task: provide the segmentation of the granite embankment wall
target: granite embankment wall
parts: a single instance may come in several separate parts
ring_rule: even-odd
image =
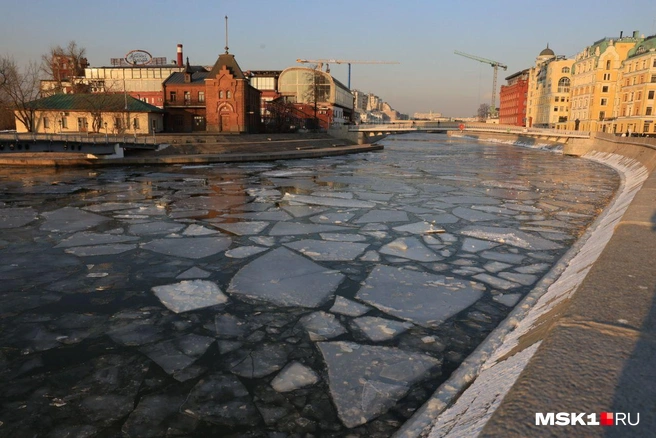
[[[563,149],[564,154],[581,156],[614,167],[622,177],[621,185],[612,202],[582,237],[486,340],[396,435],[406,437],[447,437],[606,436],[608,428],[590,425],[562,426],[545,426],[536,424],[536,413],[577,413],[594,414],[599,422],[601,412],[630,413],[635,424],[637,414],[641,414],[638,426],[618,426],[612,431],[620,436],[651,436],[656,426],[656,368],[656,271],[653,267],[656,256],[656,173],[652,172],[656,164],[656,139],[624,138],[606,134],[593,134],[590,139],[568,139]],[[524,137],[493,133],[483,136],[477,138],[504,142],[515,141],[522,144],[544,144],[545,139],[530,140]]]

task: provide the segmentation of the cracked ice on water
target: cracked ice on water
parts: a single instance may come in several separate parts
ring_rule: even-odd
[[[0,325],[2,406],[18,406],[1,419],[7,436],[81,436],[125,434],[131,436],[288,435],[390,437],[444,380],[442,367],[454,369],[522,299],[591,222],[613,193],[618,177],[600,164],[503,145],[486,145],[415,133],[389,139],[384,151],[350,156],[262,163],[150,168],[121,168],[0,171]]]

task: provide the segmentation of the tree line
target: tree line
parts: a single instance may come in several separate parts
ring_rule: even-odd
[[[34,126],[34,113],[29,108],[28,103],[41,97],[42,90],[41,80],[50,80],[49,93],[60,93],[64,91],[64,84],[71,78],[62,75],[62,71],[70,72],[69,76],[82,76],[84,72],[86,49],[78,45],[74,40],[64,47],[58,45],[50,48],[48,52],[42,55],[41,62],[30,61],[27,65],[21,67],[10,55],[0,55],[0,131],[15,129],[15,117],[29,129]],[[63,69],[57,64],[66,59],[67,68]],[[81,89],[74,89],[73,92],[85,92]],[[72,84],[79,88],[81,84]]]

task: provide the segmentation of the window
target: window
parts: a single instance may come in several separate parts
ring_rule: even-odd
[[[44,117],[43,121],[44,129],[49,129],[50,125],[49,127],[49,119],[46,117]]]
[[[227,91],[226,94],[226,98],[229,99],[233,96],[232,95],[231,91]]]
[[[219,93],[219,99],[223,99],[224,98],[224,94],[223,90],[220,90]]]
[[[602,121],[605,119],[605,111],[600,111],[599,114],[599,120]]]
[[[652,90],[648,92],[648,98],[649,100],[654,99],[655,92],[656,91]]]
[[[651,75],[651,81],[649,82],[653,83],[656,83],[656,75]]]
[[[653,66],[654,67],[656,67],[656,59],[654,59]]]
[[[606,62],[606,68],[604,69],[609,70],[610,70],[611,66],[611,62],[612,61],[608,60]]]
[[[189,91],[184,91],[184,99],[185,103],[189,103],[191,100],[191,96]]]
[[[602,86],[602,91],[603,93],[607,93],[609,90],[609,86]]]
[[[558,112],[558,107],[554,107],[553,111],[556,112]]]
[[[602,98],[600,103],[602,107],[603,106],[606,106],[607,104],[607,100],[606,98]]]
[[[68,129],[67,117],[62,117],[61,121],[60,119],[61,128],[64,129]]]
[[[168,99],[172,102],[176,102],[177,98],[177,93],[175,91],[171,91],[170,94],[170,99]]]
[[[121,129],[122,127],[122,119],[119,117],[115,117],[114,119],[114,123],[115,129]]]
[[[610,80],[610,76],[612,76],[608,73],[605,73],[603,77],[603,80]]]
[[[560,99],[557,95],[555,98],[555,102],[559,102]]]
[[[649,127],[650,123],[646,122],[645,122],[643,126],[643,133],[645,133],[649,132]]]
[[[198,94],[198,101],[201,102],[205,102],[205,92],[203,91],[199,91]]]
[[[644,113],[648,116],[652,115],[652,107],[647,107],[646,109],[646,113]]]
[[[570,89],[570,79],[565,77],[564,77],[559,80],[558,85],[558,92],[561,93],[569,93]]]
[[[140,129],[139,119],[136,116],[133,120],[133,127],[135,130]]]
[[[567,74],[565,73],[570,73],[570,68],[568,67],[563,67],[561,71],[562,73]]]

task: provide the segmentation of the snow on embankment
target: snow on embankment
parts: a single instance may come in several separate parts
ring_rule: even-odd
[[[597,152],[589,152],[584,157],[612,167],[621,175],[621,183],[617,193],[609,205],[580,239],[510,314],[506,320],[477,348],[409,421],[396,433],[394,437],[414,437],[423,435],[430,430],[429,438],[446,437],[476,436],[483,428],[540,345],[542,336],[535,336],[532,341],[527,341],[545,320],[545,316],[570,297],[575,292],[610,239],[616,226],[649,174],[648,170],[638,161],[616,154]]]

